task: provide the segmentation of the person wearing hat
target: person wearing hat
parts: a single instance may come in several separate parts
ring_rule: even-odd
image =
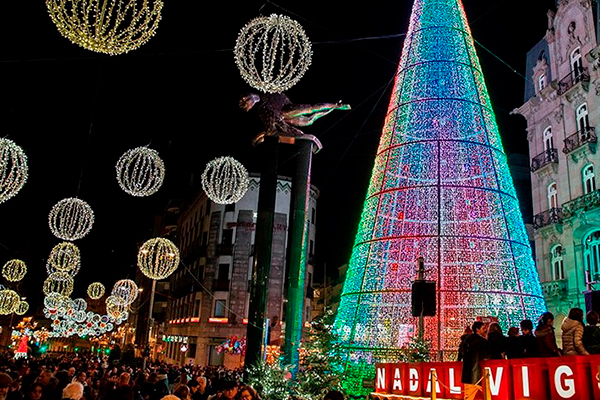
[[[10,386],[12,382],[12,378],[7,374],[3,372],[0,372],[0,400],[5,400],[8,398],[9,386]]]

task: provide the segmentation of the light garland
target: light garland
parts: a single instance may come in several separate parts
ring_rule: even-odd
[[[15,312],[18,315],[24,315],[29,309],[29,304],[25,301],[20,301],[17,305]]]
[[[88,234],[92,227],[94,220],[94,214],[91,208],[85,201],[75,198],[66,198],[57,203],[52,209],[49,215],[49,225],[52,232],[58,238],[69,241],[78,240]]]
[[[68,39],[73,43],[91,51],[113,55],[122,54],[138,48],[146,43],[154,36],[160,20],[163,0],[145,0],[141,1],[129,0],[45,0],[51,18],[62,36]]]
[[[111,294],[116,300],[116,304],[123,305],[128,305],[134,302],[138,295],[138,287],[135,282],[129,279],[124,279],[116,282],[112,290]]]
[[[17,282],[22,280],[27,272],[27,268],[25,263],[22,260],[14,259],[9,261],[3,266],[2,271],[2,276],[8,281],[13,282]]]
[[[249,182],[248,172],[244,166],[239,162],[231,157],[220,157],[209,162],[204,171],[201,178],[202,188],[210,199],[216,203],[221,204],[232,204],[241,200],[248,190]]]
[[[155,150],[145,147],[140,147],[126,151],[118,161],[116,166],[117,178],[120,187],[128,194],[139,197],[149,196],[157,192],[163,183],[165,172],[164,163]]]
[[[180,259],[179,251],[174,243],[167,239],[163,238],[155,238],[147,241],[142,245],[138,253],[138,265],[142,273],[151,279],[158,280],[164,279],[171,275],[176,270],[179,265]]]
[[[73,279],[68,273],[64,272],[56,272],[51,274],[44,282],[43,287],[43,293],[48,296],[52,293],[56,293],[66,297],[70,296],[73,291],[73,287],[74,283]]]
[[[68,242],[61,242],[53,248],[47,261],[46,269],[49,275],[55,272],[67,272],[72,277],[76,275],[80,268],[80,252],[78,247],[72,243]]]
[[[287,90],[296,84],[306,72],[311,63],[312,57],[311,44],[300,24],[286,16],[273,14],[268,17],[261,16],[252,20],[243,27],[238,36],[234,50],[235,60],[242,77],[249,85],[263,92],[280,93]]]
[[[20,297],[15,291],[8,289],[0,290],[0,315],[8,315],[13,313],[16,309],[20,301]]]
[[[98,282],[94,282],[88,286],[87,293],[89,297],[93,300],[97,300],[101,298],[104,295],[105,291],[105,287],[102,283]]]
[[[44,305],[49,309],[53,309],[55,310],[59,308],[61,303],[66,299],[66,297],[58,293],[50,293],[44,297]]]
[[[21,190],[27,179],[28,175],[27,157],[22,149],[12,141],[3,137],[0,141],[0,204],[14,196]]]

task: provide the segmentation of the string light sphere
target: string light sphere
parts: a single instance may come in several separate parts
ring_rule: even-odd
[[[69,242],[62,242],[55,246],[52,250],[48,259],[46,267],[49,275],[55,272],[67,272],[71,276],[76,275],[80,267],[80,252],[77,246]]]
[[[235,60],[242,77],[249,85],[263,92],[274,93],[280,93],[287,90],[296,84],[306,72],[311,63],[312,57],[311,44],[301,25],[287,16],[273,14],[268,17],[263,16],[253,19],[243,27],[238,36],[234,50]]]
[[[26,264],[22,260],[14,259],[9,261],[3,266],[2,271],[2,276],[8,281],[13,282],[17,282],[22,280],[25,275],[27,271]]]
[[[82,298],[75,298],[77,299],[73,299],[73,307],[74,311],[79,312],[83,312],[86,310],[87,306],[87,302]]]
[[[73,279],[68,273],[64,272],[56,272],[51,274],[44,282],[43,286],[43,290],[44,294],[48,296],[52,293],[57,293],[63,296],[70,296],[73,291],[73,287],[74,283]]]
[[[157,192],[163,183],[165,172],[164,163],[155,150],[145,147],[140,147],[126,151],[118,161],[116,166],[117,180],[121,188],[130,195],[140,197],[149,196]]]
[[[10,289],[4,289],[0,291],[0,315],[5,315],[12,314],[16,309],[20,301],[20,296],[14,291]]]
[[[124,279],[116,282],[111,292],[112,296],[116,299],[117,304],[124,305],[132,304],[138,296],[138,287],[135,282],[129,279]]]
[[[45,0],[51,18],[62,36],[74,43],[88,50],[111,55],[123,54],[136,49],[148,42],[154,36],[160,20],[163,0],[146,0],[140,1],[130,0]]]
[[[44,297],[44,305],[49,309],[58,309],[59,307],[65,299],[65,296],[62,295],[58,293],[50,293]]]
[[[80,239],[87,235],[91,229],[94,221],[94,214],[92,209],[85,201],[75,198],[66,198],[57,203],[51,210],[49,217],[49,225],[52,232],[58,238],[69,241]]]
[[[164,279],[172,274],[178,267],[180,260],[179,251],[173,242],[164,238],[153,238],[143,244],[138,253],[138,265],[142,273],[151,279],[158,280]]]
[[[209,162],[206,167],[201,177],[201,181],[203,189],[209,198],[216,203],[221,204],[232,204],[241,200],[248,190],[249,182],[248,172],[243,165],[232,157],[220,157]]]
[[[15,312],[15,314],[19,315],[23,315],[27,312],[29,308],[29,304],[25,301],[22,301],[18,302]]]
[[[103,284],[98,282],[94,282],[88,286],[87,293],[90,298],[94,300],[98,300],[99,299],[103,296],[105,292],[105,288]]]
[[[4,202],[17,194],[21,190],[27,179],[28,175],[27,157],[22,149],[11,140],[4,138],[0,140],[0,203]]]

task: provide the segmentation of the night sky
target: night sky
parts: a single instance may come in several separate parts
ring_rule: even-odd
[[[238,95],[251,90],[239,76],[232,50],[239,30],[254,17],[276,13],[287,15],[301,23],[313,44],[313,64],[300,82],[286,93],[294,103],[313,103],[343,100],[353,106],[352,112],[336,111],[304,130],[321,139],[324,149],[313,158],[313,184],[319,188],[316,253],[317,277],[326,269],[334,277],[338,266],[348,261],[388,103],[412,3],[408,1],[373,0],[353,5],[344,1],[308,1],[275,3],[259,1],[234,2],[166,1],[156,37],[139,49],[122,56],[105,56],[82,49],[61,36],[48,16],[44,1],[8,1],[0,13],[0,137],[7,137],[22,147],[28,156],[29,178],[21,192],[0,206],[0,265],[13,258],[25,260],[30,270],[18,290],[34,302],[40,300],[41,285],[46,276],[45,262],[52,247],[61,241],[52,235],[48,226],[48,212],[60,199],[76,196],[90,204],[97,220],[90,234],[75,243],[82,251],[82,267],[75,279],[74,297],[84,296],[88,284],[99,279],[110,289],[116,280],[135,276],[137,245],[150,238],[155,214],[160,214],[170,199],[184,197],[198,190],[206,162],[226,154],[238,159],[253,173],[259,164],[250,140],[261,130],[256,115],[238,109]],[[525,119],[508,113],[523,103],[525,56],[527,51],[544,36],[547,25],[546,11],[555,5],[553,0],[463,0],[475,39],[491,52],[476,46],[507,152],[527,153]],[[165,182],[157,194],[146,198],[133,198],[121,190],[116,182],[115,163],[126,150],[145,145],[157,150],[167,166]],[[293,160],[282,158],[279,174],[291,174]]]

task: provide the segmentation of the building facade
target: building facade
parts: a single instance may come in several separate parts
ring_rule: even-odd
[[[170,293],[167,306],[166,329],[159,346],[166,361],[183,364],[240,366],[244,356],[235,352],[220,351],[219,346],[226,342],[233,344],[245,337],[249,306],[250,286],[254,261],[253,255],[260,177],[251,176],[249,191],[237,204],[223,205],[212,203],[203,192],[182,208],[177,223],[177,243],[180,250],[182,263],[177,271],[170,277]],[[269,344],[280,345],[283,339],[286,282],[285,277],[291,189],[291,179],[279,177],[277,185],[271,268],[268,287],[266,317],[269,321]],[[315,247],[316,201],[319,192],[313,186],[310,199],[309,263],[307,267],[304,321],[310,320],[313,271],[312,263]]]
[[[597,136],[595,128],[600,126],[600,49],[598,45],[598,4],[589,0],[557,0],[555,10],[548,11],[548,28],[543,39],[527,53],[527,81],[525,91],[525,103],[513,112],[526,117],[530,157],[534,221],[535,258],[548,308],[554,315],[558,327],[572,306],[585,309],[584,291],[592,289],[600,289],[600,193],[597,189],[596,169],[600,167],[600,155],[596,152]]]

